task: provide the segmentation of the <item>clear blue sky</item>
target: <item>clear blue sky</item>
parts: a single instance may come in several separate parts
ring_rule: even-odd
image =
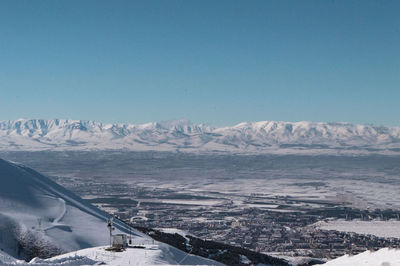
[[[0,120],[22,118],[65,118],[136,123],[182,118],[214,125],[231,125],[243,121],[277,120],[288,121],[342,121],[383,125],[400,125],[400,1],[326,1],[322,0],[308,1],[257,0],[247,1],[162,0],[158,1],[63,1],[59,0],[41,1],[4,1],[0,2]]]

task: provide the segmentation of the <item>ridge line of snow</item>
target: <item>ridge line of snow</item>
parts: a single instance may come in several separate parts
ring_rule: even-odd
[[[19,119],[0,121],[0,150],[8,151],[63,150],[124,150],[137,151],[212,152],[256,153],[283,152],[294,153],[305,152],[332,153],[377,153],[396,154],[400,153],[400,127],[391,127],[355,124],[343,122],[335,123],[313,122],[302,121],[298,122],[267,121],[251,122],[245,122],[229,127],[214,127],[202,124],[194,124],[186,120],[166,121],[141,124],[128,124],[120,123],[108,124],[94,121],[82,120],[54,119],[52,120]]]

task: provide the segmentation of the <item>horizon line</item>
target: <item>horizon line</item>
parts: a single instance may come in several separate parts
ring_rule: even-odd
[[[28,121],[41,120],[45,121],[58,120],[70,121],[89,122],[95,122],[107,125],[143,125],[155,123],[161,123],[182,122],[186,122],[191,125],[198,125],[209,126],[215,128],[235,127],[241,124],[248,123],[252,124],[257,123],[267,122],[286,123],[303,123],[326,124],[354,125],[370,126],[375,127],[382,127],[393,128],[400,127],[400,125],[395,126],[383,125],[379,125],[372,123],[357,123],[342,121],[323,121],[301,120],[295,121],[273,120],[254,120],[244,121],[231,125],[212,125],[208,123],[199,123],[193,122],[189,119],[184,118],[163,120],[155,121],[151,121],[143,123],[117,122],[105,122],[100,120],[92,119],[83,119],[61,118],[18,118],[16,119],[12,119],[0,120],[0,123],[7,122],[20,121],[18,120]]]

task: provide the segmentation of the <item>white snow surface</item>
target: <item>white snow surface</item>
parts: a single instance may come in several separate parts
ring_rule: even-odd
[[[121,252],[106,251],[107,246],[96,247],[84,249],[68,253],[44,260],[37,258],[33,259],[29,263],[9,257],[5,253],[0,253],[0,261],[1,265],[10,265],[42,266],[59,265],[68,266],[91,265],[111,265],[115,266],[142,265],[224,265],[215,261],[200,257],[185,253],[163,243],[155,242],[155,244],[140,244],[141,248],[135,248],[134,246],[130,246]]]
[[[105,223],[110,216],[54,182],[48,178],[29,168],[8,162],[0,159],[0,265],[27,264],[23,261],[17,260],[15,258],[21,259],[19,249],[18,238],[23,233],[35,237],[30,240],[29,244],[45,243],[49,246],[58,248],[63,252],[75,252],[52,258],[50,262],[37,259],[30,263],[34,265],[92,265],[100,260],[110,265],[128,265],[125,260],[136,261],[133,265],[172,264],[177,264],[181,261],[187,264],[217,264],[217,262],[186,254],[168,245],[154,241],[149,237],[133,229],[129,230],[128,226],[117,220],[113,223],[116,229],[114,233],[131,232],[135,244],[147,244],[146,249],[137,249],[129,248],[126,252],[118,253],[105,252],[103,248],[89,248],[107,245],[109,241],[109,233]]]
[[[106,246],[86,249],[66,254],[49,259],[50,262],[55,259],[66,258],[76,256],[74,255],[88,258],[98,262],[102,262],[108,265],[176,265],[224,265],[215,261],[185,253],[177,249],[162,243],[154,242],[157,244],[146,244],[141,246],[145,247],[144,249],[140,248],[128,247],[124,252],[115,252],[105,251]]]
[[[183,237],[189,236],[196,237],[196,236],[186,231],[175,228],[156,228],[154,229],[164,233],[175,234],[177,234]]]
[[[12,234],[16,235],[16,229],[20,232],[29,232],[39,238],[55,244],[56,246],[65,252],[95,246],[107,244],[109,240],[106,224],[109,215],[96,207],[88,203],[69,191],[42,175],[29,168],[19,165],[10,163],[0,159],[0,179],[1,183],[0,190],[0,247],[4,248],[11,255],[15,256],[16,250],[15,243],[6,237],[12,238]],[[128,227],[117,221],[115,224],[117,231],[129,231]],[[135,236],[147,238],[144,234],[134,231]],[[15,230],[10,230],[10,228],[15,228]]]
[[[322,265],[331,266],[389,266],[400,266],[400,249],[395,249],[384,248],[375,252],[367,251],[353,256],[345,255],[330,261]]]
[[[0,150],[10,151],[23,150],[118,150],[145,151],[152,150],[163,151],[206,152],[263,153],[352,153],[362,154],[374,152],[375,153],[396,154],[400,153],[400,127],[390,127],[352,124],[344,123],[288,122],[265,121],[241,123],[235,126],[217,128],[201,124],[197,125],[185,120],[181,120],[150,123],[140,125],[128,124],[108,124],[92,121],[57,119],[48,120],[34,119],[20,119],[16,120],[0,121]]]
[[[320,221],[312,225],[317,228],[325,230],[333,230],[345,232],[353,232],[359,234],[370,235],[374,235],[379,237],[392,238],[400,238],[400,221],[396,220],[383,221],[379,220],[366,221],[356,220],[347,221],[340,219],[335,220]]]

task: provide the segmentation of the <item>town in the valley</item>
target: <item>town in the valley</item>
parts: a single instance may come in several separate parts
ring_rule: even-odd
[[[328,201],[312,200],[302,200],[286,196],[267,197],[255,194],[245,196],[216,193],[212,196],[203,196],[179,193],[170,189],[138,188],[129,188],[125,186],[110,186],[116,191],[109,191],[105,196],[100,185],[97,192],[92,189],[89,201],[135,227],[160,228],[175,228],[185,231],[202,239],[211,240],[245,248],[259,252],[279,255],[302,256],[321,258],[335,258],[344,254],[357,254],[369,249],[374,250],[384,247],[400,247],[400,239],[392,237],[381,237],[369,234],[360,234],[319,228],[316,224],[320,221],[340,219],[347,221],[371,221],[375,220],[388,221],[398,221],[400,212],[388,209],[363,210],[354,208],[339,206]],[[82,189],[81,193],[86,195],[87,191]]]

